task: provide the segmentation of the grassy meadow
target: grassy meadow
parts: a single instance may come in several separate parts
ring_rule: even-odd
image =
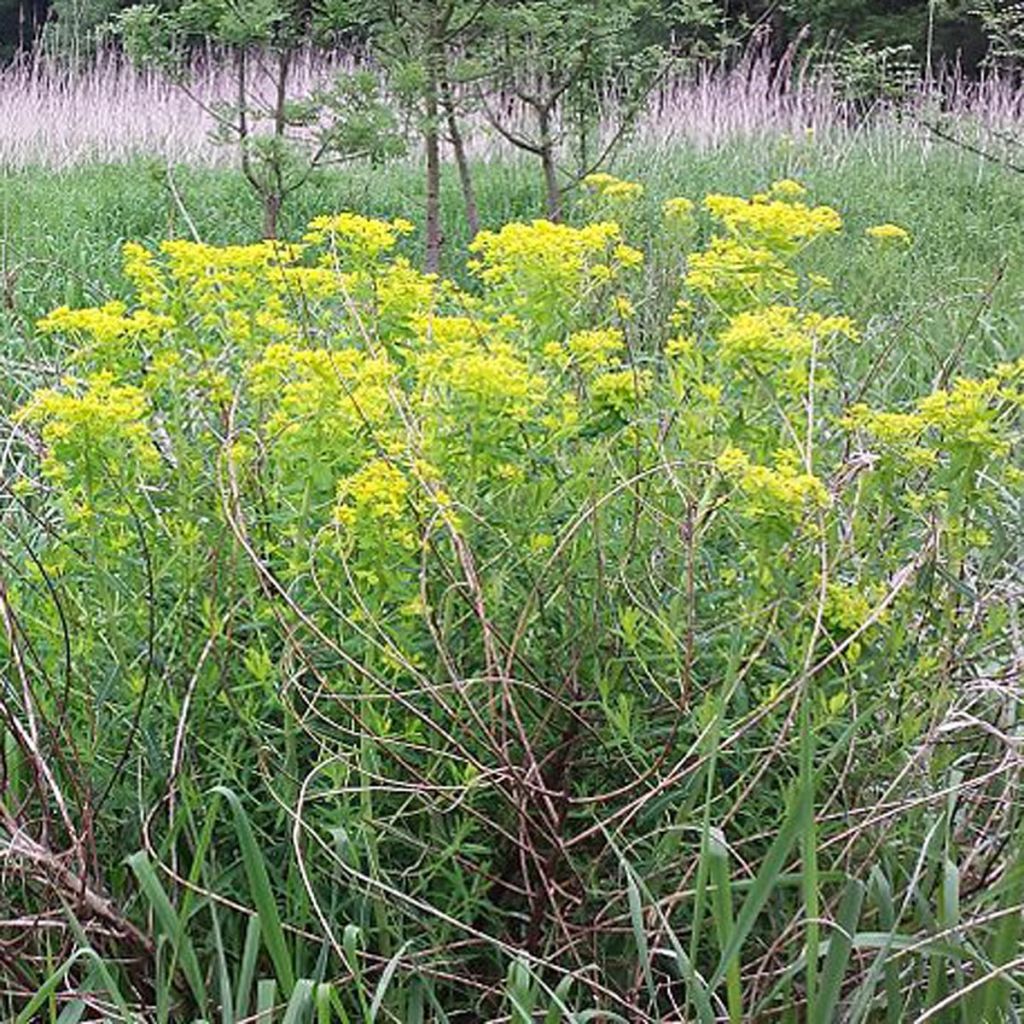
[[[778,177],[797,177],[820,200],[841,207],[851,236],[873,224],[892,220],[913,230],[916,246],[901,265],[882,275],[872,271],[872,250],[839,245],[823,255],[824,271],[837,279],[846,309],[864,322],[898,323],[909,336],[901,358],[931,358],[959,344],[965,331],[970,334],[963,356],[968,360],[1012,355],[1012,319],[1019,313],[1023,203],[1017,173],[935,140],[901,138],[896,129],[864,138],[812,139],[785,137],[733,141],[706,153],[680,145],[641,153],[626,148],[613,169],[623,177],[645,182],[644,215],[657,219],[660,201],[677,193],[697,197],[715,191],[751,194]],[[167,237],[197,237],[217,245],[259,238],[258,206],[244,181],[231,170],[184,166],[171,169],[158,162],[138,160],[124,164],[89,164],[58,170],[33,168],[6,172],[3,193],[4,249],[10,296],[5,328],[17,344],[30,343],[31,329],[19,329],[59,304],[90,304],[125,294],[119,247],[128,239],[153,244]],[[385,218],[410,215],[423,206],[422,181],[417,167],[394,165],[381,169],[322,173],[284,209],[282,236],[296,237],[312,217],[326,210],[350,209]],[[475,176],[484,227],[540,216],[543,203],[536,169],[520,160],[477,164]],[[454,169],[447,169],[442,198],[447,267],[458,274],[469,241]],[[404,247],[415,256],[418,242],[414,237]]]
[[[402,1022],[1007,1022],[1024,1020],[1024,823],[1021,812],[1022,421],[1024,410],[1024,178],[1010,169],[886,118],[877,126],[626,146],[608,169],[618,181],[575,191],[565,225],[510,228],[543,216],[538,168],[496,156],[474,162],[484,236],[468,238],[454,168],[442,176],[443,284],[421,274],[423,181],[412,162],[319,173],[282,211],[281,244],[309,236],[300,254],[260,240],[258,202],[233,168],[146,158],[8,167],[0,173],[3,462],[2,678],[0,1014],[17,1021]],[[872,239],[869,227],[905,228],[908,238]]]

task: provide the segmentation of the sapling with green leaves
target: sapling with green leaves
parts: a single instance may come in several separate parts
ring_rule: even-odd
[[[367,35],[375,58],[382,66],[393,94],[422,138],[425,179],[425,268],[432,272],[439,270],[442,245],[440,206],[441,150],[444,133],[452,147],[461,187],[469,236],[476,235],[480,225],[477,203],[461,120],[466,82],[479,80],[484,76],[474,58],[483,37],[490,0],[364,0],[338,0],[333,9],[336,17],[344,16],[354,29]]]
[[[241,171],[261,202],[263,237],[276,238],[280,213],[285,200],[324,166],[358,160],[383,161],[405,151],[395,115],[381,94],[379,79],[368,70],[327,76],[311,90],[300,94],[292,76],[298,54],[310,45],[335,43],[340,26],[330,12],[304,0],[258,0],[241,5],[228,0],[189,0],[177,8],[153,3],[136,5],[118,15],[114,23],[129,55],[139,63],[157,67],[168,73],[212,115],[214,138],[236,149]],[[191,91],[187,77],[188,55],[198,45],[211,45],[229,52],[233,61],[235,96],[211,106]]]
[[[484,63],[492,69],[486,93],[482,88],[478,96],[492,126],[508,143],[540,159],[544,180],[547,215],[554,220],[561,219],[565,192],[605,163],[628,134],[652,90],[678,55],[706,49],[708,32],[717,25],[721,10],[708,0],[678,0],[667,4],[648,0],[595,0],[583,5],[571,0],[507,0],[490,4],[484,14],[488,24]],[[522,129],[510,105],[497,102],[502,96],[512,98],[527,109],[532,129]],[[602,125],[602,115],[609,107],[603,100],[613,93],[617,99],[615,124]],[[561,165],[567,150],[571,155],[572,171],[565,171]],[[672,27],[678,32],[678,43],[670,45]]]

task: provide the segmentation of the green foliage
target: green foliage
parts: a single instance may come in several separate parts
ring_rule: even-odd
[[[318,169],[327,164],[364,159],[376,165],[405,151],[395,116],[384,99],[378,77],[367,71],[337,76],[301,96],[295,94],[291,74],[295,53],[312,42],[331,39],[339,27],[331,15],[298,0],[262,0],[242,6],[222,0],[190,0],[180,5],[139,4],[119,13],[113,24],[129,55],[143,65],[154,65],[175,76],[187,92],[188,56],[197,43],[223,48],[233,52],[236,84],[234,99],[208,109],[214,120],[213,137],[237,150],[242,173],[263,202],[265,237],[275,237],[281,206],[288,197],[303,187]]]
[[[56,783],[88,777],[102,807],[92,834],[107,882],[155,942],[136,956],[156,985],[153,1019],[243,1019],[255,1006],[293,1020],[454,1019],[465,1013],[521,1019],[754,1019],[794,1004],[811,1019],[904,1019],[935,1007],[969,977],[986,1013],[1009,1012],[1020,993],[997,969],[1013,960],[1009,912],[1020,904],[1020,824],[1004,688],[1011,686],[1017,540],[1003,527],[1019,512],[1022,376],[1019,360],[956,373],[952,363],[915,369],[902,331],[898,371],[884,388],[891,334],[854,323],[842,309],[841,268],[855,263],[866,294],[916,279],[927,228],[894,212],[845,230],[839,213],[787,177],[753,196],[713,193],[701,202],[605,175],[591,179],[573,224],[500,218],[471,245],[472,261],[449,279],[422,274],[402,255],[411,223],[344,212],[312,218],[300,242],[217,245],[177,240],[124,248],[125,302],[51,312],[35,342],[60,355],[60,376],[21,401],[11,441],[23,473],[7,510],[17,537],[3,657],[39,681],[33,706],[70,759]],[[64,947],[50,970],[122,1003],[150,998],[112,940],[101,978]],[[28,785],[32,745],[17,741],[7,761]],[[29,802],[59,819],[53,789]],[[30,709],[8,698],[16,722]]]
[[[558,153],[566,149],[574,162],[575,181],[602,166],[628,131],[652,88],[674,61],[693,56],[720,56],[727,43],[714,32],[722,27],[722,12],[710,0],[676,0],[670,4],[645,0],[599,0],[584,5],[569,0],[514,0],[485,6],[482,16],[487,25],[481,58],[498,90],[516,96],[530,108],[536,125],[533,134],[525,137],[504,127],[500,114],[488,107],[490,121],[513,144],[540,157],[545,169],[549,213],[557,216],[561,208],[560,185],[554,164]],[[604,110],[600,99],[612,90],[619,99],[620,123],[600,129]]]
[[[1019,66],[1024,58],[1024,4],[1014,2],[1004,3],[993,0],[982,0],[971,9],[980,18],[991,43],[989,61],[996,64],[1004,63]]]

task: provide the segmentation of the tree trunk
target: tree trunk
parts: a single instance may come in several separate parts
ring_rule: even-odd
[[[276,239],[278,234],[278,220],[286,191],[284,142],[287,123],[287,104],[288,80],[291,63],[291,49],[284,48],[279,55],[275,88],[275,101],[273,113],[273,127],[276,146],[268,156],[268,179],[263,194],[264,226],[264,239]]]
[[[424,137],[426,153],[426,239],[425,268],[428,273],[439,272],[442,241],[440,213],[440,142],[437,127],[437,112],[436,97],[428,97],[426,106],[428,125],[425,130]]]
[[[538,107],[538,123],[540,138],[540,157],[542,164],[544,177],[547,213],[550,220],[557,222],[562,218],[562,198],[555,158],[555,148],[550,129],[550,110],[546,107]]]
[[[278,221],[283,198],[277,192],[268,192],[263,195],[263,238],[268,239],[276,239],[278,231]]]
[[[449,136],[453,149],[463,196],[467,226],[471,238],[476,236],[480,228],[480,220],[474,185],[466,151],[465,140],[459,127],[454,98],[450,81],[445,71],[441,79],[441,96],[445,111]]]
[[[425,119],[424,132],[426,179],[426,237],[425,268],[428,273],[439,272],[442,241],[440,213],[440,176],[441,170],[439,124],[439,73],[441,49],[444,45],[436,12],[432,10],[430,19],[425,97]]]

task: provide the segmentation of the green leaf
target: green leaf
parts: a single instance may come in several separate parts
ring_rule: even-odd
[[[219,786],[212,790],[226,798],[232,810],[234,823],[242,854],[243,864],[249,885],[250,893],[258,913],[262,935],[284,995],[289,996],[295,984],[294,972],[276,903],[263,856],[256,843],[249,819],[237,795],[227,787]]]

